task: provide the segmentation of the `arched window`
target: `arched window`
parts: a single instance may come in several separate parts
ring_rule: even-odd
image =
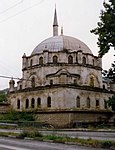
[[[43,65],[43,57],[40,57],[39,60],[39,64],[42,65]]]
[[[96,100],[96,108],[99,108],[99,100]]]
[[[76,101],[76,105],[79,109],[80,107],[80,98],[81,97],[77,96]]]
[[[31,100],[31,107],[34,108],[35,106],[35,99],[33,97]]]
[[[77,79],[74,79],[74,85],[77,85]]]
[[[18,99],[17,102],[17,109],[20,109],[20,99]]]
[[[104,100],[104,108],[107,109],[107,102],[108,101]]]
[[[22,90],[22,85],[20,85],[20,90]]]
[[[78,56],[76,56],[76,63],[78,63]]]
[[[47,99],[47,107],[51,107],[51,98],[50,95]]]
[[[58,63],[58,57],[57,56],[53,56],[53,63],[56,64]]]
[[[50,85],[53,85],[53,80],[50,80]]]
[[[26,109],[29,108],[29,99],[26,99],[25,109],[26,107]]]
[[[31,68],[33,64],[33,60],[31,58],[30,62],[30,66]]]
[[[36,87],[35,86],[35,77],[32,77],[31,82],[32,88]]]
[[[92,63],[93,61],[93,67],[95,65],[94,60],[93,58]]]
[[[90,86],[93,87],[94,87],[94,78],[92,77],[90,77]]]
[[[105,85],[103,85],[103,89],[105,89]]]
[[[90,108],[90,98],[88,96],[87,101],[87,108]]]
[[[86,62],[86,58],[84,56],[82,59],[82,62],[85,66]]]
[[[37,101],[37,107],[41,107],[41,98],[38,98]]]
[[[68,58],[68,62],[69,64],[73,64],[73,57],[70,55]]]

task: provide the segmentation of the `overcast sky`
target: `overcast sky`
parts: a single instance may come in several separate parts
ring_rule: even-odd
[[[56,3],[57,12],[59,28],[59,34],[61,29],[62,25],[64,30],[64,35],[75,37],[79,39],[85,43],[92,50],[93,54],[97,56],[99,48],[98,48],[96,43],[98,37],[90,33],[90,30],[96,27],[99,20],[100,10],[103,9],[103,0],[0,0],[0,75],[13,77],[17,77],[21,78],[22,74],[21,70],[22,68],[22,56],[25,52],[28,57],[35,47],[42,41],[47,38],[52,36],[52,27],[54,14],[55,4]],[[111,53],[106,54],[103,59],[103,69],[107,69],[111,66],[111,62],[113,62],[113,50],[111,50]],[[9,79],[0,78],[0,89],[3,89],[9,86]]]

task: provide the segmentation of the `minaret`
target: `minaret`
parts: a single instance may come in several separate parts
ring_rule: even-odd
[[[58,36],[58,24],[57,17],[56,6],[55,8],[54,18],[53,27],[53,36]]]
[[[12,78],[9,83],[9,91],[11,92],[15,91],[15,86],[14,88],[15,82],[13,79],[14,78]]]

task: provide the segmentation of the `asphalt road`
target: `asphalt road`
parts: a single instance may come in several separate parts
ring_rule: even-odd
[[[55,131],[51,130],[39,130],[39,132],[40,132],[44,135],[51,135],[64,136],[62,137],[66,136],[75,138],[90,139],[89,138],[93,139],[102,140],[110,140],[115,141],[115,131],[109,132],[111,131],[100,131],[102,132],[96,131],[97,132],[93,131],[84,131],[68,130],[56,130],[58,131],[54,130]],[[4,129],[0,129],[0,132],[10,132],[19,133],[23,131],[21,130],[14,130]]]
[[[73,145],[60,144],[56,143],[41,142],[29,140],[14,139],[8,138],[0,138],[0,150],[103,150],[105,149],[92,148],[79,146]]]
[[[115,141],[115,132],[109,132],[105,131],[107,132],[103,131],[105,132],[101,131],[102,132],[95,131],[97,132],[93,131],[76,131],[68,130],[70,131],[64,130],[60,131],[39,131],[43,134],[46,135],[50,134],[49,135],[53,134],[51,135],[66,136],[76,138],[89,139],[89,138],[93,139],[102,140],[110,140]]]

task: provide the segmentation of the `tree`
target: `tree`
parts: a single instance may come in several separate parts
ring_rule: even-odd
[[[0,93],[0,102],[6,102],[7,100],[7,95],[4,91]]]
[[[112,62],[112,67],[107,71],[108,70],[103,70],[102,73],[104,77],[110,79],[112,83],[113,81],[115,84],[115,60],[113,64]]]
[[[114,95],[110,98],[109,99],[107,102],[109,107],[112,107],[112,110],[115,111],[115,95]]]
[[[109,48],[113,47],[115,50],[115,0],[109,0],[109,2],[108,3],[104,2],[103,5],[105,9],[106,10],[101,10],[100,22],[97,23],[98,27],[92,30],[91,29],[91,33],[95,33],[93,34],[98,35],[98,41],[97,43],[99,48],[100,48],[99,52],[99,56],[101,57],[111,49]]]
[[[114,63],[113,63],[111,68],[109,69],[108,74],[109,79],[111,79],[111,81],[115,83],[115,60]]]

